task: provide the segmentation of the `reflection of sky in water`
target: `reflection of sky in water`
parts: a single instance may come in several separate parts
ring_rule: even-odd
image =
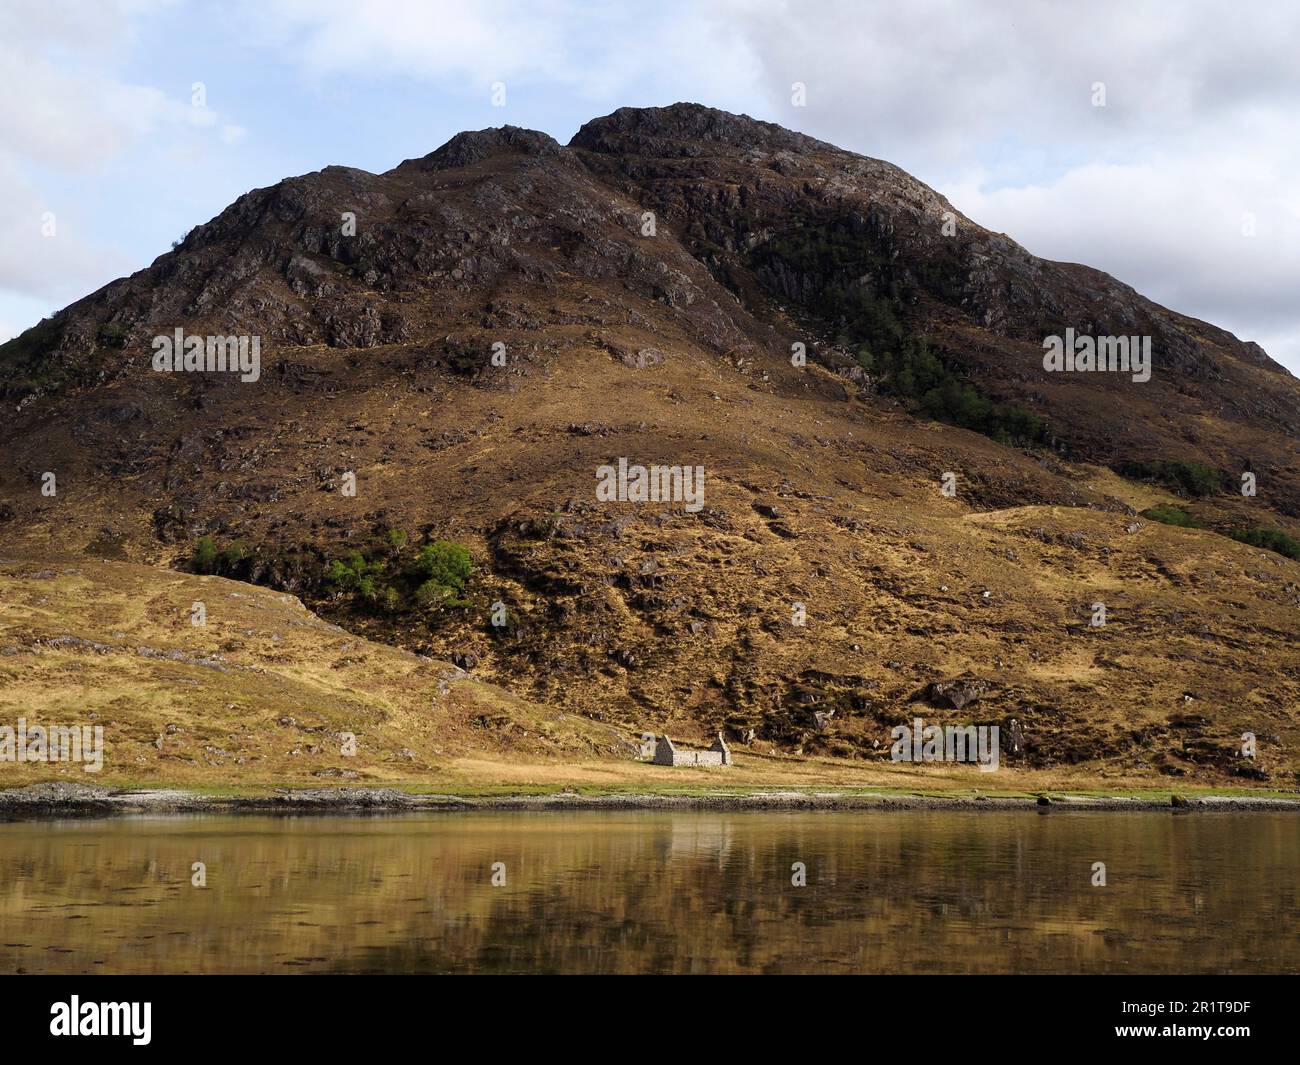
[[[151,818],[0,824],[0,972],[445,971],[646,972],[773,971],[1300,972],[1300,817],[1289,814],[784,813],[454,814],[367,818]],[[207,888],[191,887],[191,866],[206,863]],[[1092,887],[1093,863],[1106,863],[1107,887]],[[792,887],[793,863],[806,865],[807,887]],[[505,886],[491,886],[492,866],[505,864]]]

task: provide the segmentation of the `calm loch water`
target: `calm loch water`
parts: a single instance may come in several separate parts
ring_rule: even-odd
[[[0,824],[0,972],[552,972],[556,973],[807,972],[1300,972],[1300,816],[1281,814],[844,813],[461,814],[378,817],[172,817]],[[194,862],[205,863],[207,887],[192,886]],[[1096,861],[1106,863],[1107,886],[1092,887]],[[806,864],[807,886],[792,886],[796,861]],[[504,885],[492,885],[495,863],[504,863]]]

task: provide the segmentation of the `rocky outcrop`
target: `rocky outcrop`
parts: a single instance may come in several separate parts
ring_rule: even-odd
[[[935,707],[944,707],[959,710],[979,700],[989,692],[991,685],[989,681],[975,677],[932,682],[926,689],[926,697]]]

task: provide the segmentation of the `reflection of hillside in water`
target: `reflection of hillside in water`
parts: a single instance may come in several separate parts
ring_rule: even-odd
[[[662,836],[656,834],[656,839],[666,839],[666,846],[659,856],[666,860],[674,860],[694,858],[715,861],[719,868],[724,866],[731,847],[733,824],[730,818],[701,815],[693,818],[673,819]]]
[[[375,818],[186,818],[0,825],[0,970],[33,972],[314,971],[745,971],[1169,971],[1300,971],[1300,818],[1285,814],[1111,815],[917,813],[487,815]],[[189,886],[193,861],[207,863],[208,887]],[[1091,887],[1091,865],[1106,861],[1109,887]],[[807,865],[807,887],[791,886],[791,864]],[[506,886],[489,884],[494,862],[506,864]]]

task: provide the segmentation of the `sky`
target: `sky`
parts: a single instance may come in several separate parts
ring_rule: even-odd
[[[563,143],[586,121],[624,106],[655,106],[688,100],[768,120],[900,166],[948,197],[966,215],[1042,256],[1098,266],[1163,305],[1225,327],[1300,374],[1300,62],[1300,4],[1192,0],[1052,3],[1041,0],[657,0],[653,3],[476,0],[4,0],[0,5],[0,341],[110,281],[147,265],[192,227],[209,219],[247,190],[336,163],[378,172],[431,151],[461,130],[511,124],[545,131]]]

